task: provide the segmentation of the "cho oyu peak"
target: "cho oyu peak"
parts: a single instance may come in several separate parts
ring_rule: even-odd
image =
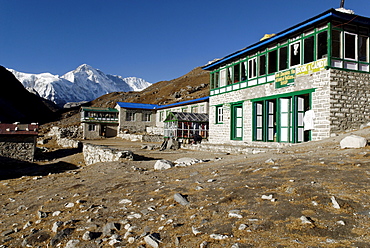
[[[106,74],[100,70],[86,64],[82,64],[72,71],[68,72],[62,76],[54,75],[50,73],[46,73],[34,74],[19,72],[13,69],[9,69],[22,84],[27,89],[32,92],[36,91],[38,95],[55,103],[60,106],[62,106],[69,102],[80,102],[93,100],[105,94],[113,92],[141,91],[152,84],[143,79],[135,77],[124,77],[116,75],[112,75]]]

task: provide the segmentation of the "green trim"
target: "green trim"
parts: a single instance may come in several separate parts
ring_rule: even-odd
[[[297,91],[281,94],[268,96],[259,98],[251,99],[249,100],[252,102],[263,101],[278,98],[286,97],[290,97],[298,95],[308,94],[313,92],[317,89],[315,88],[311,89],[304,90],[298,91]]]
[[[361,73],[370,74],[370,72],[363,71],[357,70],[347,69],[338,67],[328,66],[325,68],[330,69],[335,69],[348,72],[352,72]],[[363,64],[365,63],[360,63]],[[369,66],[370,68],[370,63]]]
[[[231,118],[230,129],[231,127],[230,138],[232,140],[243,140],[243,104],[242,102],[239,102],[231,104],[230,108],[231,110]],[[241,107],[242,109],[241,114],[242,114],[241,116],[237,116],[237,108],[238,108]],[[238,119],[240,118],[242,119],[241,126],[242,127],[238,127],[237,124],[237,119]],[[236,129],[238,129],[241,128],[241,132],[240,137],[237,136],[237,132]]]

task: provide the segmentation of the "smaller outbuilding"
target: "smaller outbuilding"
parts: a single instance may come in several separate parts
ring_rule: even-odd
[[[33,161],[35,153],[36,148],[36,144],[38,133],[38,126],[36,123],[28,124],[22,124],[16,123],[12,124],[0,123],[0,157],[10,158],[25,161]]]
[[[209,123],[208,114],[202,113],[175,112],[169,112],[169,113],[164,121],[164,138],[168,138],[175,139],[181,141],[185,143],[192,142],[199,142],[203,139],[208,139],[208,131]]]
[[[81,124],[83,131],[83,139],[94,139],[114,137],[117,135],[118,123],[118,118],[119,110],[112,108],[105,108],[85,107],[81,107]]]

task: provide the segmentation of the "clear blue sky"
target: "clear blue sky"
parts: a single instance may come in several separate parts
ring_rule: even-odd
[[[170,80],[181,76],[196,67],[204,65],[210,60],[223,57],[256,42],[266,33],[276,33],[325,11],[340,6],[340,0],[283,0],[279,1],[275,0],[154,0],[0,0],[0,65],[23,72],[34,73],[48,72],[61,75],[85,63],[110,74],[120,75],[124,77],[133,76],[140,77],[152,83],[164,80]],[[356,14],[370,17],[370,0],[345,0],[345,7],[354,10]]]

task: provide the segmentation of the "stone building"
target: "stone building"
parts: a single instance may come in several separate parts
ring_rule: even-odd
[[[355,15],[352,11],[341,8],[331,9],[280,32],[272,35],[268,35],[256,43],[223,58],[205,65],[203,69],[210,71],[210,96],[209,100],[210,108],[210,126],[209,139],[210,143],[222,143],[239,145],[247,143],[268,142],[277,142],[296,143],[327,138],[336,133],[355,128],[370,121],[370,75],[369,50],[370,19],[366,17]]]
[[[12,158],[13,159],[25,161],[33,161],[35,153],[36,147],[36,143],[38,132],[38,124],[17,124],[19,123],[10,124],[0,123],[0,157]]]
[[[113,108],[102,108],[86,107],[82,107],[80,112],[81,114],[81,124],[83,131],[83,139],[93,139],[114,137],[117,135],[118,123],[118,110]]]
[[[208,114],[209,105],[208,104],[209,97],[205,97],[201,98],[165,105],[137,103],[121,102],[117,102],[116,108],[119,112],[119,134],[126,131],[132,133],[134,132],[141,133],[145,132],[163,135],[164,133],[164,122],[167,116],[172,112],[176,112],[199,113]]]

